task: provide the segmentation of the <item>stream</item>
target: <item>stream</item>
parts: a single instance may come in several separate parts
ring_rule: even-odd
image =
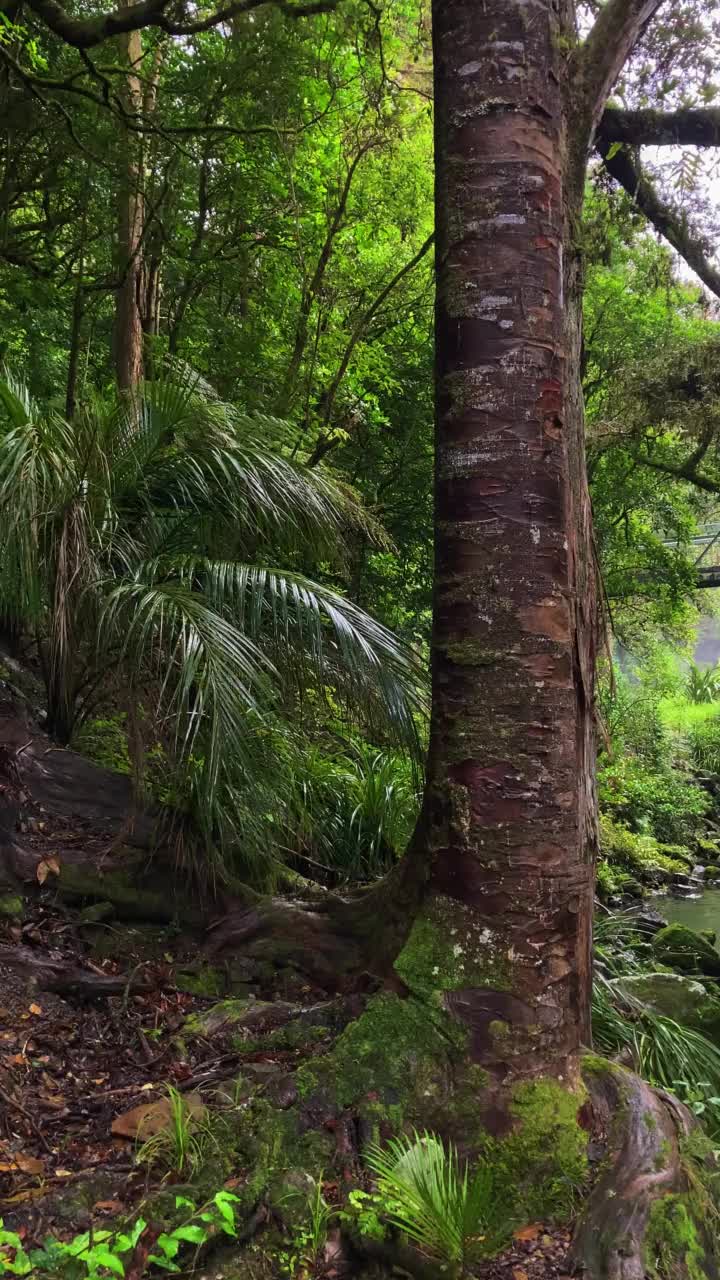
[[[670,895],[653,898],[653,907],[670,923],[678,923],[697,931],[704,929],[715,929],[720,934],[720,887],[704,890],[698,897],[688,898]]]

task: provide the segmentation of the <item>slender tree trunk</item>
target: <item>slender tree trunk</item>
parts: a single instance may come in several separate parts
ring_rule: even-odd
[[[530,11],[522,0],[434,0],[436,127],[437,302],[436,571],[432,652],[433,708],[426,802],[430,895],[415,929],[432,938],[433,978],[445,1004],[469,1029],[472,1058],[499,1074],[564,1073],[581,1043],[590,1039],[591,925],[595,823],[592,727],[595,591],[583,446],[578,349],[580,292],[570,230],[580,211],[582,188],[569,158],[561,50],[573,34],[552,0],[537,0]],[[398,965],[413,980],[413,937]]]
[[[145,211],[144,207],[141,134],[129,129],[123,141],[124,149],[119,196],[118,264],[120,280],[117,296],[114,339],[116,379],[120,390],[132,391],[143,378],[143,334],[141,310],[141,293],[143,277],[142,242]],[[124,58],[129,68],[125,85],[125,108],[129,114],[139,117],[143,107],[143,92],[141,82],[136,72],[141,62],[143,52],[140,32],[136,31],[120,37]]]
[[[83,210],[81,229],[81,241],[78,260],[72,310],[66,393],[65,415],[70,421],[75,414],[81,349],[85,297],[83,284],[85,252],[87,205]]]
[[[138,280],[138,305],[143,336],[143,360],[145,377],[150,378],[154,377],[155,346],[160,330],[161,279],[163,242],[160,236],[151,234],[149,242],[143,244],[140,274]],[[151,118],[156,109],[159,80],[165,53],[165,46],[161,43],[155,47],[151,70],[142,95],[142,106],[145,119]],[[158,211],[156,206],[151,215],[150,230],[157,232],[158,224],[153,215]],[[157,175],[157,157],[152,165]],[[148,216],[143,208],[143,224]]]

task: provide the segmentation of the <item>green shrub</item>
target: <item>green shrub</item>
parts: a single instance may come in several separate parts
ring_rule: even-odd
[[[123,774],[130,774],[132,769],[129,755],[125,713],[116,713],[106,717],[87,720],[75,733],[72,740],[72,747],[101,766]]]
[[[648,768],[639,758],[628,756],[605,763],[598,773],[599,798],[602,810],[635,831],[647,833],[662,843],[684,845],[693,840],[700,831],[702,821],[710,806],[710,799],[704,790],[679,772],[668,769],[658,771]]]
[[[720,714],[716,713],[713,717],[699,722],[692,728],[688,736],[691,758],[695,767],[705,772],[720,773]]]
[[[451,1276],[464,1277],[470,1259],[497,1248],[507,1230],[491,1164],[480,1161],[471,1177],[466,1161],[461,1161],[452,1143],[447,1148],[436,1135],[424,1132],[391,1140],[386,1149],[373,1144],[366,1153],[367,1163],[376,1176],[382,1211],[389,1221],[425,1252],[442,1260]]]
[[[720,697],[720,667],[717,663],[704,669],[692,661],[689,666],[686,688],[687,695],[692,704],[701,705],[713,703]]]
[[[689,850],[683,846],[662,846],[652,836],[635,833],[605,813],[600,815],[600,855],[612,868],[613,878],[618,881],[618,867],[642,877],[658,871],[668,875],[688,873],[688,864],[692,861]]]
[[[608,863],[602,861],[597,865],[596,882],[596,890],[599,898],[603,901],[605,901],[617,893],[618,889],[617,882],[613,873]]]
[[[658,688],[653,681],[648,682],[632,681],[620,668],[615,668],[613,681],[601,678],[598,683],[598,702],[604,725],[612,743],[614,755],[636,755],[650,767],[659,768],[668,761],[671,753],[671,739],[661,713],[662,695],[668,690],[664,682]]]

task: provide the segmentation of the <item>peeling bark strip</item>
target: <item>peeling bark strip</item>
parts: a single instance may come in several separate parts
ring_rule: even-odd
[[[469,1027],[475,1059],[502,1072],[521,1071],[531,1050],[533,1072],[561,1070],[589,1032],[590,932],[594,843],[591,729],[594,591],[578,375],[577,272],[563,251],[576,209],[567,203],[582,184],[567,176],[563,53],[569,38],[553,0],[435,0],[434,8],[438,273],[437,311],[436,569],[433,651],[433,714],[428,793],[433,864],[431,916],[449,918],[448,900],[465,905],[453,950],[457,970],[446,983],[445,1004]]]

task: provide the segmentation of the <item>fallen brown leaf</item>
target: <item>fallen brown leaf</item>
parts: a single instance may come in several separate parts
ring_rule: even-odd
[[[58,859],[54,857],[41,859],[36,868],[36,876],[39,883],[44,884],[50,874],[60,875],[60,865]]]
[[[528,1280],[528,1276],[526,1271],[523,1268],[517,1267],[512,1269],[513,1280]]]
[[[43,1012],[42,1007],[35,1003],[31,1003],[29,1007],[29,1013],[30,1013],[36,1016],[42,1016]]]
[[[46,1189],[42,1187],[37,1187],[33,1188],[27,1188],[11,1196],[0,1200],[0,1204],[7,1205],[25,1202],[29,1200],[38,1199],[46,1195]]]
[[[94,1204],[93,1208],[98,1211],[102,1212],[117,1213],[121,1212],[125,1206],[120,1200],[109,1200],[107,1201],[99,1201]]]
[[[44,1173],[44,1164],[43,1160],[32,1156],[21,1153],[17,1153],[12,1156],[12,1167],[21,1172],[35,1176],[40,1175]]]
[[[541,1224],[530,1224],[513,1232],[513,1238],[517,1241],[531,1241],[536,1239],[540,1233],[541,1229]]]
[[[111,1124],[111,1132],[114,1136],[131,1139],[138,1138],[145,1140],[171,1127],[173,1115],[172,1105],[169,1098],[163,1098],[157,1101],[142,1104],[116,1117]],[[189,1093],[183,1098],[190,1116],[199,1117],[205,1114],[206,1109],[198,1093]]]

